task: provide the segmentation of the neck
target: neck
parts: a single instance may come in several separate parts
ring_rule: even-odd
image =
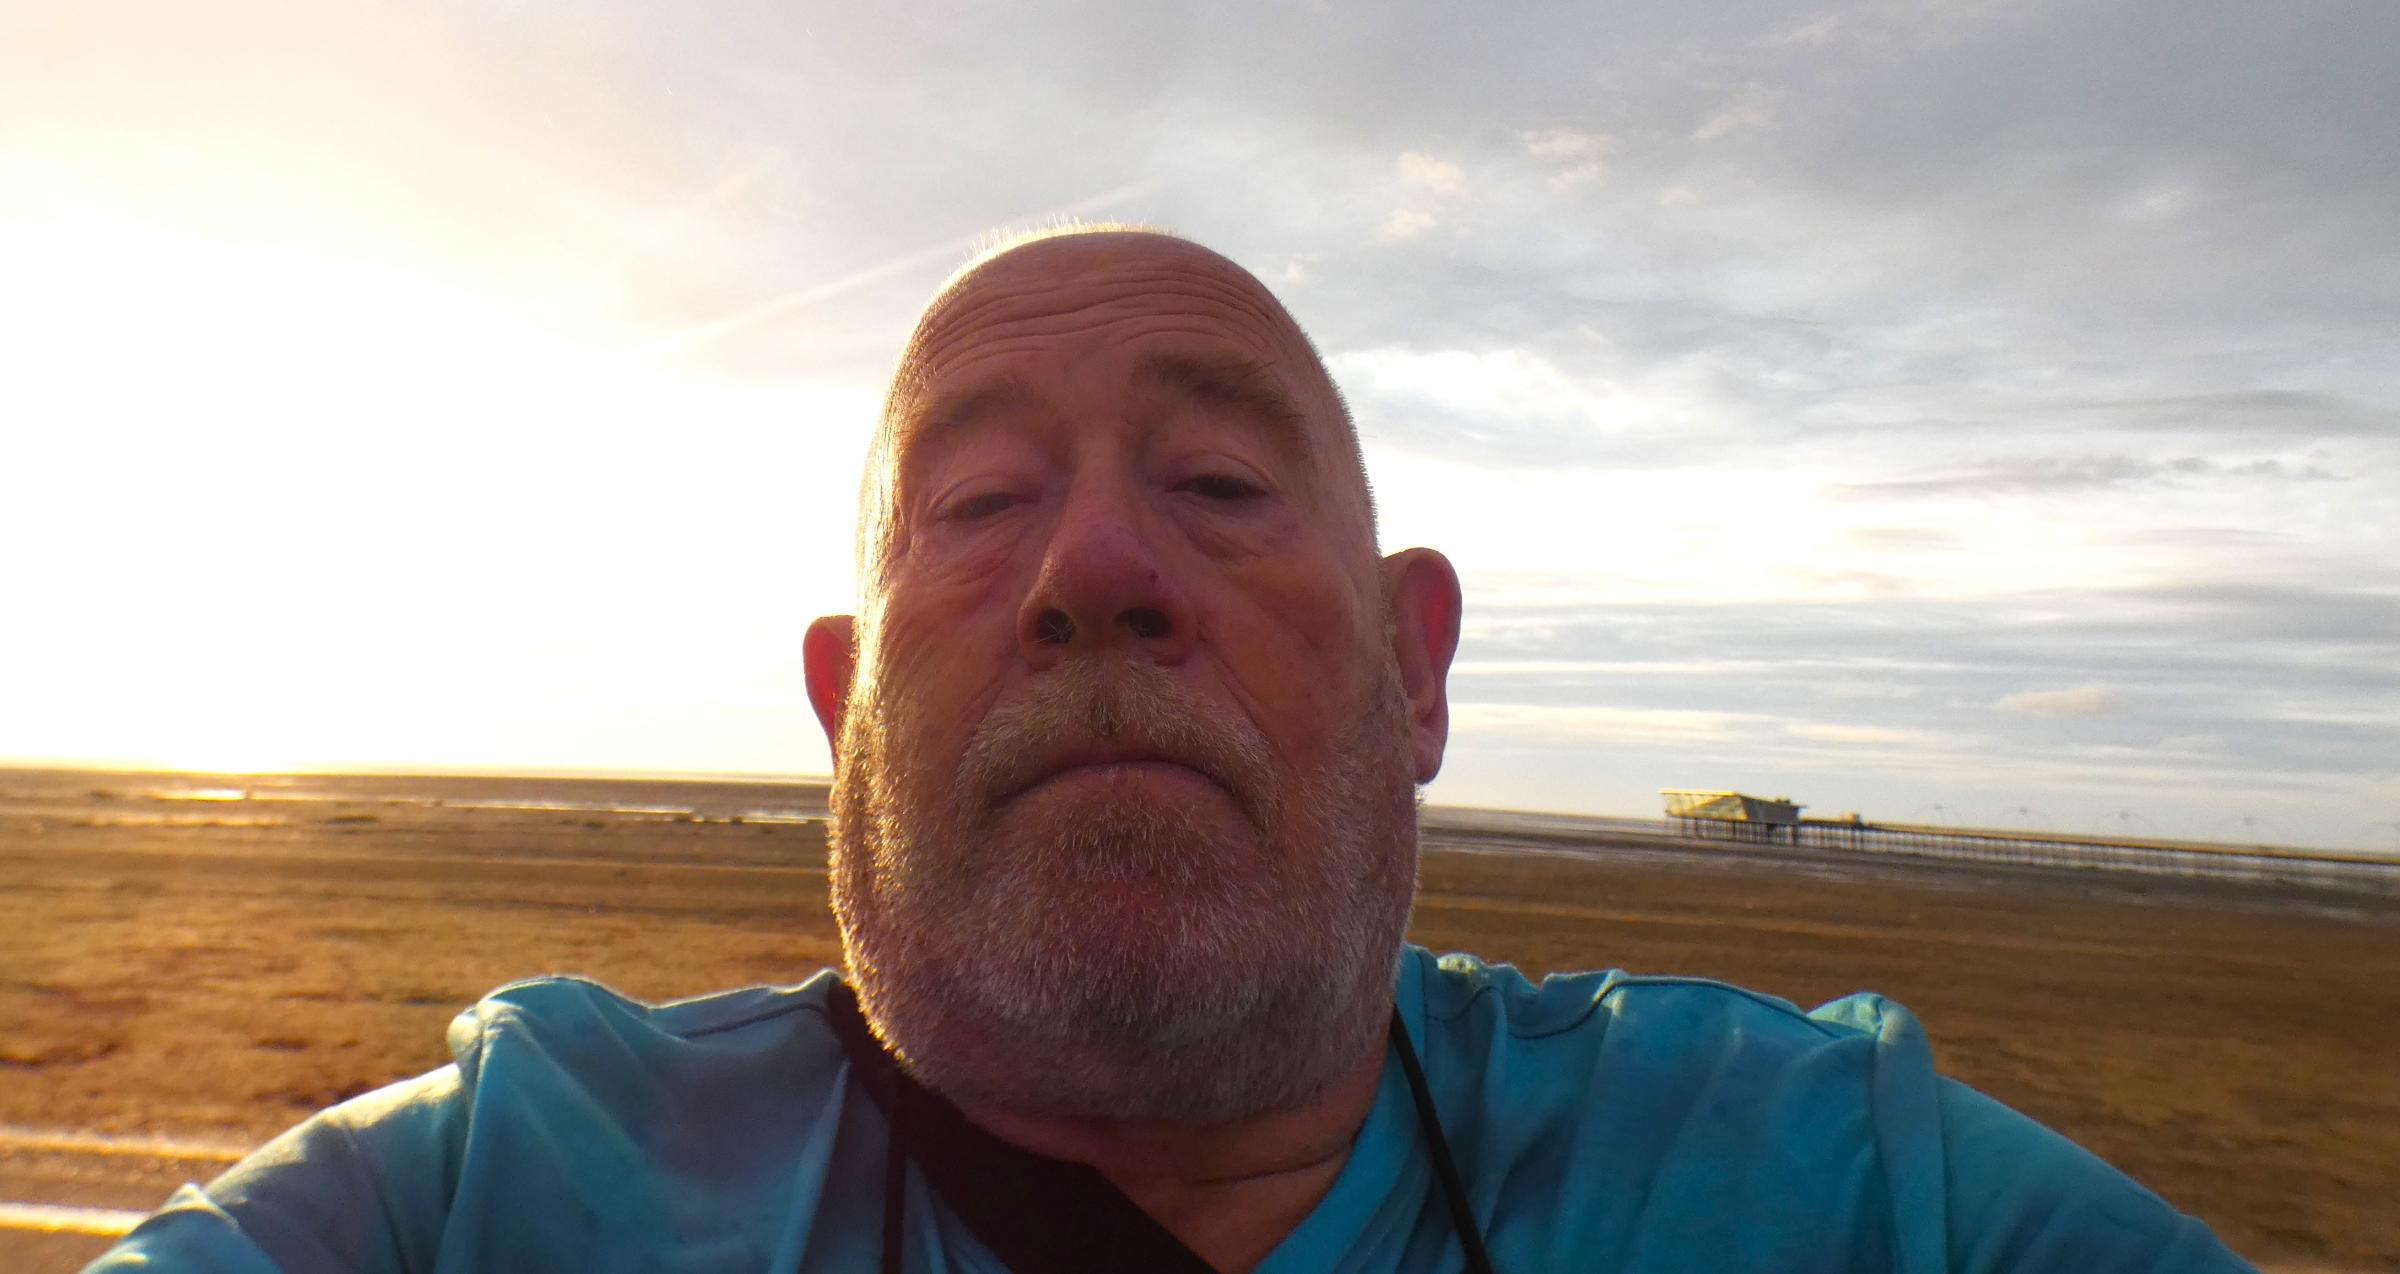
[[[1321,1095],[1302,1106],[1217,1125],[1053,1117],[986,1103],[958,1103],[964,1115],[987,1131],[1022,1148],[1052,1157],[1089,1164],[1184,1244],[1219,1271],[1247,1271],[1312,1212],[1345,1165],[1356,1135],[1372,1108],[1383,1067],[1384,1039],[1378,1034],[1374,1046]]]

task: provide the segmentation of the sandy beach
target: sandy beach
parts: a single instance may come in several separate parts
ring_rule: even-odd
[[[652,999],[807,976],[837,954],[825,900],[819,788],[461,779],[248,780],[0,770],[0,1200],[134,1211],[320,1106],[443,1063],[442,1030],[453,1013],[503,981],[573,971]],[[1925,1021],[1944,1069],[2068,1133],[2202,1218],[2253,1260],[2290,1267],[2400,1270],[2400,903],[2381,895],[2103,874],[1828,859],[1825,851],[1738,849],[1640,835],[1439,812],[1430,825],[1415,940],[1541,971],[1608,966],[1724,978],[1807,1005],[1868,988],[1906,1002]],[[71,1269],[107,1240],[28,1224],[0,1230],[0,1269]]]

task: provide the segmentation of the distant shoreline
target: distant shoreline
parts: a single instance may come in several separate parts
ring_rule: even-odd
[[[833,780],[826,775],[466,768],[442,769],[323,768],[288,771],[181,770],[130,765],[96,765],[0,760],[0,784],[32,782],[63,786],[128,778],[297,799],[313,791],[317,800],[372,793],[389,799],[416,795],[435,800],[502,799],[570,787],[587,794],[594,788],[613,788],[622,798],[598,805],[652,804],[687,798],[697,813],[732,813],[748,798],[786,807],[792,800],[813,800],[820,808]],[[1662,814],[1635,816],[1466,806],[1426,805],[1422,811],[1427,828],[1564,843],[1629,837],[1724,845],[1735,839],[1693,835]],[[2091,846],[2099,849],[2257,855],[2285,859],[2400,867],[2400,854],[2356,848],[2070,834],[1973,826],[1863,821],[1852,825],[1873,832],[1937,839],[1963,837],[2037,845]],[[1837,835],[1843,825],[1810,820],[1822,835]]]
[[[275,779],[353,778],[446,780],[488,778],[596,782],[616,781],[830,785],[830,775],[786,774],[735,771],[727,772],[548,769],[536,767],[427,767],[333,766],[292,769],[240,770],[193,769],[129,763],[0,759],[0,773],[40,773],[64,775],[140,775],[169,777]]]

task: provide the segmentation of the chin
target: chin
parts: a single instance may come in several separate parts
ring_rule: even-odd
[[[1138,901],[1148,886],[1185,896],[1216,894],[1271,868],[1260,831],[1211,785],[1205,794],[1185,790],[1155,791],[1144,780],[1111,778],[1069,786],[1045,785],[1008,802],[990,821],[977,856],[980,875],[998,889],[1058,890],[1060,901],[1088,889],[1092,900]],[[1051,915],[1051,923],[1073,918]]]
[[[1356,1066],[1384,1031],[1415,881],[1414,799],[1396,693],[1324,773],[1241,787],[1259,799],[1248,806],[1192,769],[1143,763],[1045,779],[995,803],[977,799],[998,767],[969,767],[957,776],[886,769],[881,756],[858,752],[835,790],[834,906],[867,1017],[923,1081],[954,1098],[1061,1116],[1218,1123],[1297,1104]]]
[[[1167,985],[1200,976],[1272,936],[1277,888],[1274,865],[1255,831],[1228,811],[1134,802],[1077,802],[1003,821],[983,856],[994,869],[964,910],[992,941],[1018,944],[1040,975],[1126,994],[1145,982],[1158,987],[1147,998],[1165,1002],[1177,998]]]

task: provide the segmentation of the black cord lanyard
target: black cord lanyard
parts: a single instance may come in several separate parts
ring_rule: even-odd
[[[1027,1258],[1039,1269],[1123,1269],[1131,1252],[1141,1253],[1140,1269],[1206,1271],[1208,1267],[1087,1165],[1066,1163],[1020,1150],[976,1129],[943,1099],[909,1079],[866,1027],[849,987],[838,986],[829,1000],[835,1031],[870,1097],[882,1108],[889,1129],[883,1175],[882,1274],[903,1274],[906,1167],[912,1142],[930,1184],[941,1189],[973,1231],[1005,1261],[1034,1249],[1050,1250]],[[1389,1033],[1407,1078],[1445,1204],[1464,1252],[1467,1274],[1494,1274],[1412,1041],[1396,1008]],[[1037,1200],[1056,1205],[1064,1196],[1080,1199],[1072,1237],[1039,1218],[1026,1216],[1022,1204]],[[1057,1248],[1062,1238],[1080,1248],[1071,1254]],[[1093,1248],[1106,1245],[1107,1256],[1094,1255]],[[998,1192],[972,1193],[989,1185]]]
[[[1391,1038],[1406,1074],[1444,1198],[1463,1249],[1469,1274],[1495,1274],[1464,1191],[1463,1181],[1438,1118],[1427,1081],[1397,1007],[1391,1019]]]

